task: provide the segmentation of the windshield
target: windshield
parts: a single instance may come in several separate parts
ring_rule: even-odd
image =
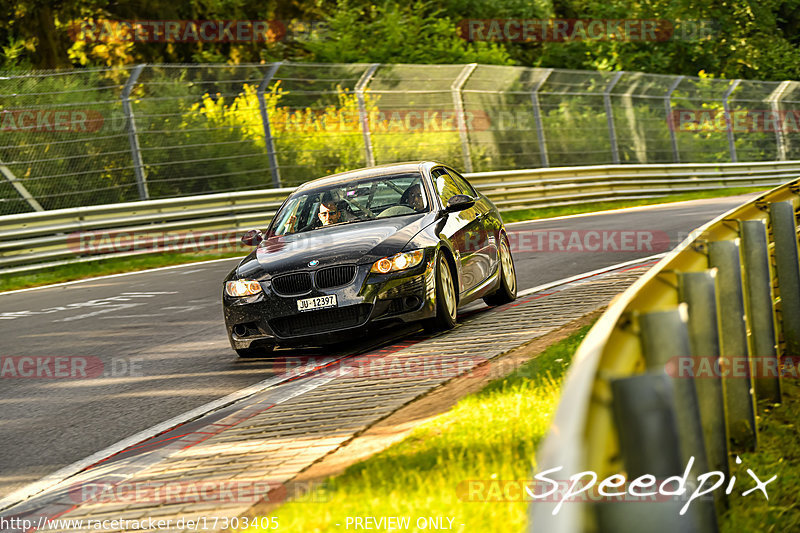
[[[322,228],[328,226],[352,223],[368,220],[426,212],[429,204],[420,172],[413,172],[372,177],[305,190],[290,197],[276,216],[272,235],[285,235]]]

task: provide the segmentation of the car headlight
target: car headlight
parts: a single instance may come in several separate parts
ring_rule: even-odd
[[[399,253],[389,257],[385,257],[375,262],[371,268],[371,272],[384,274],[392,272],[399,271],[417,266],[421,263],[424,257],[424,250],[419,249],[409,252]]]
[[[232,281],[226,281],[225,288],[226,294],[233,297],[241,297],[255,295],[263,291],[259,282],[254,280],[234,280]]]

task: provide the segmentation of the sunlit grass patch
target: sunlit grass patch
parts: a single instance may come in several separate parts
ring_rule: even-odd
[[[585,327],[568,338],[550,347],[507,377],[491,383],[481,391],[463,398],[453,409],[416,429],[408,438],[365,461],[352,466],[341,475],[328,481],[323,502],[290,502],[276,511],[281,529],[292,531],[321,531],[344,530],[348,517],[410,517],[409,531],[422,530],[416,527],[416,520],[423,517],[450,519],[454,530],[467,531],[520,531],[526,525],[527,501],[466,501],[465,483],[471,480],[529,480],[535,467],[534,458],[537,447],[547,432],[560,395],[561,384],[572,355],[590,327]]]
[[[701,191],[660,197],[631,200],[622,200],[602,202],[601,201],[584,204],[506,211],[501,214],[505,223],[520,221],[541,219],[578,214],[583,214],[601,211],[648,205],[678,202],[683,201],[731,196],[753,192],[763,191],[764,187],[743,187],[739,188],[727,188],[708,191]]]

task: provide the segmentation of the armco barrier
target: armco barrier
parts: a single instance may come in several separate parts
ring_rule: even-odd
[[[629,482],[646,474],[658,480],[688,474],[687,491],[681,500],[631,502],[627,499],[600,497],[566,502],[558,510],[555,503],[531,498],[529,530],[556,533],[649,531],[660,532],[690,531],[704,533],[718,530],[718,518],[728,505],[726,491],[731,480],[729,463],[737,452],[758,449],[757,401],[781,402],[782,361],[794,362],[800,353],[800,270],[797,213],[800,202],[800,179],[764,194],[701,227],[638,280],[610,306],[588,334],[575,355],[550,432],[537,457],[536,472],[563,467],[548,477],[562,479],[585,471],[595,472],[599,481],[623,473]],[[698,475],[715,471],[726,481],[706,499],[699,498],[686,505],[691,494],[711,487],[718,477],[696,479]],[[733,490],[755,485],[749,477]],[[756,472],[764,482],[774,473]]]
[[[28,271],[50,266],[93,260],[103,257],[120,257],[162,251],[157,247],[122,250],[114,246],[88,253],[75,244],[79,236],[94,231],[115,231],[146,238],[150,235],[168,236],[177,232],[206,232],[229,233],[255,227],[264,227],[292,188],[281,188],[93,206],[18,214],[0,217],[0,269],[7,273]],[[557,206],[612,200],[645,198],[687,192],[746,186],[772,187],[800,175],[800,161],[747,163],[591,166],[472,173],[466,175],[475,186],[486,194],[503,210]]]

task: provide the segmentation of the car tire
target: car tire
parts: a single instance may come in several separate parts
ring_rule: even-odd
[[[255,358],[266,357],[274,349],[274,345],[270,344],[261,344],[251,348],[235,349],[236,352],[240,358]]]
[[[498,289],[493,293],[483,298],[486,304],[491,306],[502,305],[510,302],[516,299],[517,291],[517,284],[515,268],[508,241],[505,235],[501,235],[501,244],[499,249],[500,259],[500,281]]]
[[[423,322],[424,328],[429,332],[436,332],[452,329],[456,326],[457,306],[457,299],[455,285],[451,269],[445,257],[442,253],[437,253],[435,272],[436,280],[435,296],[436,302],[436,316]]]

